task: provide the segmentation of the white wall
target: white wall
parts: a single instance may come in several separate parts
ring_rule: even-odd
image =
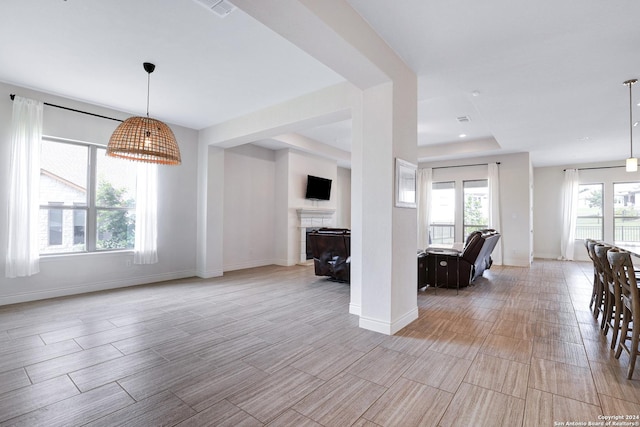
[[[534,257],[555,259],[561,256],[560,237],[562,233],[562,189],[564,177],[564,169],[571,168],[583,169],[578,172],[580,184],[604,183],[604,234],[603,241],[613,243],[613,183],[630,182],[640,181],[639,173],[627,173],[624,167],[612,168],[610,166],[620,166],[621,162],[611,163],[559,166],[534,168]],[[574,248],[574,259],[587,261],[588,257],[582,240],[576,240]]]
[[[276,151],[275,156],[275,220],[274,224],[275,234],[276,265],[289,265],[289,260],[295,252],[290,248],[288,231],[289,223],[289,188],[288,184],[289,174],[289,154],[288,150],[285,149]]]
[[[276,201],[275,194],[275,151],[249,144],[225,150],[224,226],[223,257],[224,271],[228,271],[264,265],[274,264],[276,259],[274,226]]]
[[[250,144],[224,150],[224,194],[223,247],[224,271],[274,264],[281,265],[293,265],[299,262],[300,251],[299,244],[300,239],[297,208],[323,208],[336,209],[336,218],[350,216],[350,170],[338,168],[335,161],[290,149],[274,151]],[[313,201],[305,199],[307,174],[332,179],[331,199],[327,201]],[[338,206],[338,199],[343,202]]]
[[[313,208],[336,209],[337,205],[337,169],[336,161],[318,157],[305,153],[293,150],[289,150],[289,174],[288,178],[289,188],[289,206],[297,216],[296,209],[303,208]],[[311,175],[332,180],[332,184],[330,200],[311,200],[305,199],[307,175]]]
[[[337,208],[336,217],[336,227],[343,228],[351,228],[351,170],[346,168],[338,167],[337,172],[336,199]]]
[[[288,206],[288,220],[286,233],[287,237],[288,253],[287,265],[293,265],[299,262],[300,246],[300,234],[298,214],[297,210],[301,208],[312,208],[337,209],[337,165],[335,161],[292,150],[287,150],[288,172],[287,182]],[[307,175],[311,175],[332,180],[332,186],[330,200],[326,201],[305,200]]]
[[[532,211],[530,204],[530,159],[528,153],[518,153],[516,154],[471,158],[455,161],[420,163],[419,168],[429,167],[436,168],[446,166],[485,164],[491,162],[500,162],[500,181],[501,215],[502,225],[500,231],[503,250],[503,264],[515,266],[530,266],[531,241],[533,237],[530,228]],[[457,191],[462,191],[462,180],[484,179],[488,177],[487,165],[476,166],[434,169],[433,177],[434,181],[456,181]],[[457,213],[457,225],[462,223],[461,213]],[[461,236],[461,228],[456,235]],[[461,237],[456,239],[461,241]]]
[[[546,167],[544,168],[534,168],[534,257],[539,258],[555,259],[561,256],[560,241],[560,237],[562,233],[562,201],[563,167]]]
[[[4,262],[6,255],[6,209],[0,209],[0,223],[4,230],[0,234],[0,261],[2,272],[0,279],[0,305],[44,298],[192,276],[195,274],[196,254],[196,176],[197,131],[171,125],[180,146],[182,157],[182,166],[163,166],[159,168],[159,181],[158,214],[159,230],[158,243],[159,263],[152,265],[128,265],[133,257],[132,251],[50,256],[41,258],[40,273],[27,278],[5,279],[4,274]],[[7,185],[10,155],[10,127],[12,111],[12,102],[7,94],[14,93],[22,96],[122,119],[127,118],[128,114],[107,109],[26,89],[0,83],[0,120],[0,200],[7,200]],[[44,133],[51,136],[88,141],[106,145],[111,134],[118,122],[44,106]]]

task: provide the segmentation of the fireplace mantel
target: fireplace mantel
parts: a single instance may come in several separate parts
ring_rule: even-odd
[[[307,208],[301,208],[297,209],[299,219],[308,218],[332,218],[335,213],[335,209],[308,208]]]

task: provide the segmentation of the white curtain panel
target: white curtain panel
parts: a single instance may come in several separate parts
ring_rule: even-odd
[[[432,194],[432,190],[433,172],[432,168],[418,169],[418,192],[417,196],[418,236],[418,249],[422,250],[428,247],[430,242],[429,236],[430,222],[430,209]]]
[[[489,163],[488,166],[489,206],[489,228],[492,228],[502,233],[501,220],[500,184],[499,171],[499,165],[496,163]],[[502,265],[503,263],[502,238],[500,238],[491,256],[495,265]]]
[[[39,272],[39,241],[38,230],[39,206],[40,148],[42,133],[43,102],[15,96],[13,103],[12,123],[11,132],[11,145],[10,174],[8,184],[7,249],[5,269],[5,276],[10,278],[30,276]]]
[[[560,259],[569,260],[574,260],[575,231],[577,218],[578,192],[579,182],[578,169],[567,169],[565,172],[563,187],[563,221],[561,241],[561,255]]]
[[[157,245],[157,196],[158,192],[157,165],[148,163],[139,163],[137,171],[136,214],[134,258],[134,264],[153,264],[158,262]]]

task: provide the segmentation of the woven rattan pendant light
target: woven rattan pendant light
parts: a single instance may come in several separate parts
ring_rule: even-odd
[[[143,66],[148,75],[147,108],[147,117],[138,116],[129,118],[119,125],[110,138],[107,148],[106,155],[137,161],[170,165],[177,165],[181,163],[181,157],[178,145],[174,135],[170,128],[163,122],[149,117],[149,95],[150,75],[155,69],[155,64],[144,62]]]

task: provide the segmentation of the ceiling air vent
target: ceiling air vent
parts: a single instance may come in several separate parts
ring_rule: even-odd
[[[220,17],[225,17],[235,10],[237,8],[227,0],[195,0],[195,1],[213,12]]]
[[[470,117],[468,116],[460,116],[456,118],[459,123],[466,123],[471,121]]]

